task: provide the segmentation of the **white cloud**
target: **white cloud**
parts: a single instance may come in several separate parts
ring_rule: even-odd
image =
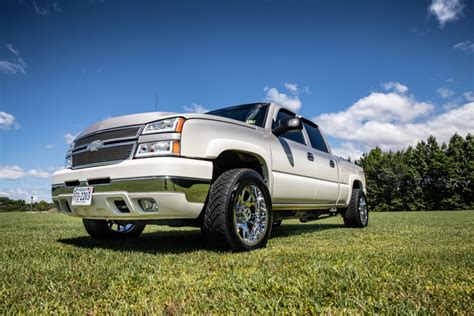
[[[44,8],[39,6],[35,0],[33,0],[32,5],[33,3],[33,7],[36,13],[43,16],[48,15],[50,13],[48,9]]]
[[[470,102],[474,102],[474,94],[473,96],[472,92],[468,91],[470,92],[467,92],[463,93],[463,95],[466,99],[466,100]]]
[[[46,168],[51,172],[51,174],[58,170],[60,170],[64,168],[63,166],[59,166],[53,167],[54,166]]]
[[[456,132],[462,135],[469,133],[474,133],[474,102],[464,104],[456,108],[448,110],[441,114],[433,115],[434,106],[430,103],[417,101],[414,97],[392,92],[386,93],[373,92],[369,95],[357,101],[345,111],[322,114],[315,118],[315,122],[329,135],[345,143],[350,143],[353,147],[347,144],[338,149],[341,154],[343,150],[347,152],[360,152],[378,146],[385,150],[395,150],[404,148],[428,137],[433,134],[440,142],[447,141]]]
[[[19,55],[19,51],[12,46],[11,44],[7,43],[6,46],[13,54],[17,56]]]
[[[54,146],[52,144],[48,144],[44,146],[46,147],[44,148],[48,149],[52,149]]]
[[[390,81],[392,82],[388,82],[382,83],[382,87],[387,91],[394,91],[399,93],[402,94],[406,93],[408,91],[408,87],[398,82],[396,82]]]
[[[295,83],[284,83],[284,87],[292,94],[295,95],[303,93],[310,93],[309,87],[306,86],[302,88],[298,87],[299,86]]]
[[[32,195],[34,197],[34,201],[44,200],[51,201],[50,182],[51,176],[53,172],[63,167],[51,167],[43,169],[25,169],[17,165],[5,166],[0,166],[0,196],[6,196],[13,199],[23,199],[29,202]]]
[[[51,177],[51,175],[48,171],[36,169],[25,170],[17,165],[12,165],[14,166],[0,166],[0,179],[15,180],[17,180],[26,177],[31,177],[47,179]]]
[[[298,92],[298,88],[297,84],[288,83],[284,83],[285,88],[290,92],[294,94],[297,94]]]
[[[0,72],[6,74],[12,74],[21,73],[26,74],[26,69],[28,66],[20,56],[18,50],[13,47],[12,45],[7,43],[6,46],[9,51],[15,55],[14,61],[0,60]]]
[[[272,101],[295,112],[297,112],[301,107],[301,102],[298,96],[288,96],[288,95],[284,93],[280,93],[276,88],[271,88],[265,87],[264,91],[267,91],[266,98],[268,101]]]
[[[28,176],[30,176],[34,177],[47,179],[51,177],[51,174],[49,172],[42,170],[32,169],[27,172]]]
[[[446,23],[457,20],[462,16],[462,12],[464,8],[463,4],[462,4],[461,0],[433,0],[431,4],[428,9],[430,13],[434,15],[437,19],[442,28]]]
[[[442,105],[442,108],[445,110],[449,110],[460,107],[460,106],[464,105],[465,101],[474,101],[474,97],[470,100],[469,98],[470,94],[471,93],[467,92],[462,95],[464,96],[457,96],[456,98],[452,98],[447,102]],[[454,92],[452,92],[452,95],[454,95]]]
[[[0,166],[0,179],[5,179],[14,180],[19,179],[26,176],[27,173],[20,167],[18,166]]]
[[[1,111],[0,112],[0,129],[8,129],[13,128],[17,129],[21,126],[16,122],[16,118],[11,114]]]
[[[4,60],[0,60],[0,72],[6,74],[13,74],[20,73],[26,74],[26,70],[27,66],[25,62],[20,58],[15,62],[12,62]]]
[[[79,134],[80,133],[73,134],[69,133],[65,133],[67,134],[64,134],[64,138],[67,144],[72,144],[72,143]]]
[[[50,1],[40,1],[41,3],[41,7],[37,0],[20,0],[21,3],[27,7],[35,11],[36,14],[43,16],[48,16],[53,12],[59,13],[63,11],[62,10],[59,6],[57,1],[52,2]]]
[[[447,98],[455,94],[454,93],[451,89],[450,89],[443,87],[441,87],[436,90],[439,95],[443,98]]]
[[[336,147],[332,148],[332,154],[346,159],[350,158],[352,162],[353,161],[360,159],[363,153],[369,150],[368,148],[364,148],[363,151],[361,148],[357,148],[354,144],[349,142],[345,142]]]
[[[468,40],[466,41],[460,42],[454,45],[453,48],[457,50],[474,53],[474,43]]]
[[[337,113],[325,114],[320,117],[325,120],[335,120],[349,124],[356,121],[365,122],[374,120],[384,122],[396,121],[407,122],[419,117],[425,116],[434,109],[433,105],[429,103],[416,101],[412,96],[407,96],[392,92],[387,93],[373,92],[370,95],[359,100],[346,111]]]
[[[444,104],[443,104],[442,108],[445,110],[451,110],[459,107],[460,105],[459,100],[460,100],[459,98],[453,101],[450,101]]]
[[[191,113],[199,113],[201,114],[209,111],[210,110],[201,105],[194,103],[193,102],[192,106],[184,106],[184,110]]]

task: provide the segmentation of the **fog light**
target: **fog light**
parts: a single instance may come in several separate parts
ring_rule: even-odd
[[[139,199],[138,202],[143,211],[148,212],[156,212],[158,211],[158,207],[156,201],[153,199]]]

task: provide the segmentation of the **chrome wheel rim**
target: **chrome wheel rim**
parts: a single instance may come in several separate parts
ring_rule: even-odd
[[[108,221],[107,224],[110,231],[123,234],[130,232],[135,226],[135,225],[130,223],[126,224],[123,224],[119,222],[113,221]]]
[[[249,184],[244,187],[237,193],[234,204],[234,225],[237,235],[244,244],[251,245],[255,245],[263,239],[267,230],[267,207],[263,193],[255,184]]]
[[[366,225],[368,220],[368,212],[366,202],[364,197],[362,195],[359,200],[359,205],[358,210],[359,208],[360,219],[363,225]]]

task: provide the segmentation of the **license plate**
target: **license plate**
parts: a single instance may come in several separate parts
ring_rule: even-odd
[[[92,197],[93,187],[75,187],[73,191],[72,202],[72,206],[90,206],[92,201]]]

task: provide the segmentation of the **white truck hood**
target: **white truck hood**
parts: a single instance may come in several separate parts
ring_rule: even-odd
[[[140,113],[121,116],[106,119],[98,122],[90,126],[80,133],[78,137],[79,138],[84,135],[86,135],[97,131],[125,126],[135,125],[142,124],[161,119],[161,118],[172,115],[177,113],[167,112],[149,112],[145,113]]]
[[[147,112],[145,113],[140,113],[121,116],[110,118],[98,122],[88,127],[78,135],[76,139],[88,134],[93,133],[97,131],[127,126],[144,124],[165,118],[179,116],[187,118],[185,119],[198,118],[205,118],[239,125],[256,129],[258,127],[235,120],[217,116],[205,114],[191,113],[162,112]]]

